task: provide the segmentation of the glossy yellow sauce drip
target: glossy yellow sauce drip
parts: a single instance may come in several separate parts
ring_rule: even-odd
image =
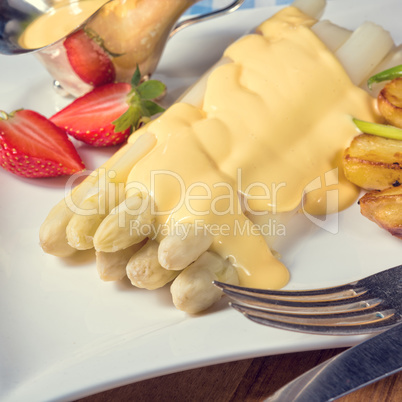
[[[212,249],[225,258],[229,258],[238,269],[241,285],[254,287],[281,288],[288,280],[288,271],[271,253],[261,233],[257,232],[243,213],[238,193],[248,202],[247,208],[255,213],[299,211],[302,200],[306,200],[304,207],[308,213],[336,212],[349,206],[357,197],[357,190],[342,177],[339,155],[356,133],[351,116],[367,120],[376,120],[374,100],[362,90],[354,86],[336,59],[308,27],[315,22],[293,7],[289,7],[259,26],[258,34],[247,35],[228,47],[224,55],[232,61],[215,69],[209,77],[202,108],[180,103],[175,104],[160,117],[140,131],[137,135],[146,130],[157,137],[157,146],[134,167],[127,182],[129,187],[144,186],[153,196],[159,212],[155,225],[183,222],[192,222],[209,229],[215,235]],[[327,206],[325,195],[328,190],[336,190],[339,201],[336,206]],[[322,187],[317,189],[317,182],[321,177]]]
[[[76,1],[57,7],[52,8],[29,24],[19,39],[20,46],[27,49],[34,49],[43,47],[53,43],[63,38],[73,31],[96,12],[96,11],[109,0],[83,0],[81,1]]]

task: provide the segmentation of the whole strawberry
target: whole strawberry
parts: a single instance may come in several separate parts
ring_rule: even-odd
[[[69,175],[83,170],[85,167],[74,146],[64,131],[40,114],[34,111],[21,109],[8,114],[0,110],[0,150],[1,166],[12,173],[25,177],[36,178]]]
[[[95,87],[109,83],[114,81],[116,76],[114,66],[109,55],[103,46],[103,44],[99,37],[88,30],[81,29],[66,38],[63,44],[66,50],[67,57],[72,68],[79,77],[85,82]]]
[[[76,139],[97,147],[117,145],[125,141],[132,131],[136,129],[151,116],[165,110],[151,100],[160,96],[166,89],[162,82],[155,80],[151,80],[140,83],[141,76],[138,67],[130,83],[111,83],[97,87],[88,93],[76,99],[69,105],[52,116],[50,120]]]

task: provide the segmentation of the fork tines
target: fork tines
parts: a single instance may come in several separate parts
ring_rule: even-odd
[[[230,304],[235,309],[244,314],[249,319],[258,323],[274,327],[302,332],[338,335],[363,334],[377,332],[392,326],[401,321],[402,301],[402,288],[401,283],[402,265],[353,283],[330,288],[296,291],[282,291],[247,288],[215,281],[214,284],[223,290],[226,295],[233,300]]]

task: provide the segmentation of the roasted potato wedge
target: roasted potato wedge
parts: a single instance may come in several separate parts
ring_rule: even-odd
[[[396,78],[386,84],[377,97],[377,101],[379,110],[384,117],[387,121],[389,123],[397,127],[402,128],[402,78]]]
[[[368,190],[382,190],[402,183],[402,141],[394,140],[368,134],[361,134],[354,138],[349,147],[345,150],[343,160],[343,166],[345,175],[348,180],[362,188]]]
[[[372,191],[364,195],[359,201],[362,215],[363,215],[381,227],[385,229],[394,236],[402,239],[402,185],[389,188],[382,191]]]

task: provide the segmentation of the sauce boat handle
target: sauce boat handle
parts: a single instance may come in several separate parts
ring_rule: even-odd
[[[189,26],[199,22],[204,21],[230,13],[236,11],[244,2],[244,0],[234,0],[231,4],[224,8],[215,10],[211,12],[205,14],[201,14],[191,18],[185,19],[177,23],[172,30],[169,36],[169,39],[178,32],[183,29]]]

